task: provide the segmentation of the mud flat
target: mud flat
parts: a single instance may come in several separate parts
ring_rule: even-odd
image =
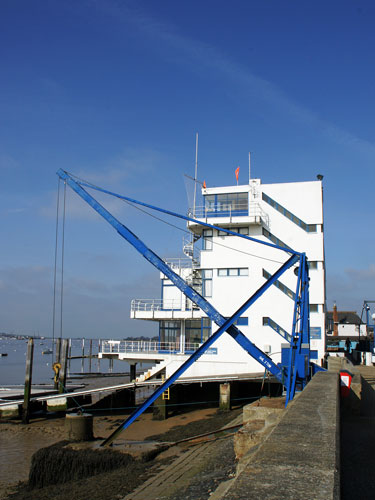
[[[27,485],[32,455],[37,451],[65,440],[65,418],[51,418],[45,419],[34,419],[28,426],[17,423],[0,423],[0,498],[7,498],[15,500],[40,500],[53,498],[57,500],[72,498],[79,500],[104,500],[123,497],[145,481],[150,475],[155,474],[178,454],[184,452],[179,446],[168,449],[154,460],[146,462],[136,458],[126,465],[112,471],[77,480],[30,490]],[[143,414],[121,437],[122,442],[141,442],[145,440],[158,441],[174,441],[218,429],[229,422],[241,413],[241,409],[219,414],[216,408],[205,408],[173,416],[163,421],[153,421],[151,413]],[[94,436],[99,439],[108,436],[128,415],[117,415],[115,416],[98,416],[94,418]],[[120,449],[121,441],[113,448]]]

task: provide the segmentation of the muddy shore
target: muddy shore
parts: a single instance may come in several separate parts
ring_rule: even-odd
[[[11,423],[0,423],[0,498],[16,500],[40,500],[53,498],[57,500],[72,498],[79,500],[106,500],[123,497],[183,451],[182,447],[176,446],[162,453],[152,461],[146,462],[136,459],[125,467],[83,479],[58,485],[51,485],[41,489],[28,490],[27,483],[32,455],[38,450],[65,440],[65,418],[33,419],[29,425],[23,425],[17,422]],[[173,416],[163,421],[152,421],[152,413],[145,413],[125,431],[116,445],[120,447],[127,441],[174,441],[218,429],[235,418],[243,410],[239,408],[227,413],[219,413],[216,408],[204,408]],[[95,416],[94,421],[94,436],[99,439],[108,436],[128,415],[118,415],[112,416]],[[228,454],[228,460],[233,461],[233,457]]]

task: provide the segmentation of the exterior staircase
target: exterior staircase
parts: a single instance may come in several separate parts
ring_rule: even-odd
[[[136,382],[143,382],[153,377],[159,373],[166,368],[167,365],[169,364],[170,360],[165,360],[158,362],[152,367],[136,378]]]

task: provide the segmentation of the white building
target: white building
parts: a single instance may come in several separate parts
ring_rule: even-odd
[[[311,349],[319,366],[324,355],[325,301],[325,278],[322,181],[270,184],[262,184],[260,179],[251,179],[247,185],[207,188],[202,189],[204,206],[191,209],[188,216],[201,221],[283,247],[289,247],[298,252],[305,252],[309,261],[310,275],[310,301]],[[192,237],[184,243],[185,259],[166,259],[169,265],[201,294],[225,317],[231,316],[290,256],[286,252],[213,229],[209,229],[190,221],[187,225]],[[159,363],[141,379],[150,377],[165,369],[167,377],[175,371],[190,354],[218,328],[212,321],[165,277],[161,275],[161,297],[157,299],[133,299],[131,306],[131,318],[158,322],[159,342],[128,342],[112,341],[104,344],[102,356],[117,356],[130,362],[145,361]],[[281,344],[286,342],[281,334],[291,334],[297,277],[292,266],[235,324],[255,345],[270,356],[276,364],[281,360]],[[186,371],[182,378],[227,375],[237,375],[263,372],[263,367],[237,344],[228,334],[224,333],[207,352]]]

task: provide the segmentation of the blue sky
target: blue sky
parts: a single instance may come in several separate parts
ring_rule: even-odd
[[[52,331],[53,281],[57,179],[55,173],[60,167],[109,189],[183,213],[188,205],[184,174],[194,175],[195,133],[199,132],[199,177],[209,185],[233,185],[236,165],[241,165],[240,184],[247,181],[248,150],[252,152],[252,175],[265,183],[314,180],[319,172],[324,176],[328,308],[336,299],[339,309],[361,310],[363,299],[375,299],[374,282],[375,275],[374,248],[375,129],[374,120],[375,67],[373,63],[375,4],[370,1],[215,1],[195,2],[103,0],[3,0],[0,5],[0,233],[0,331],[47,335]],[[67,336],[108,337],[157,333],[154,325],[129,320],[130,298],[152,298],[160,295],[158,273],[129,247],[72,192],[67,192],[63,334]],[[181,255],[181,233],[110,199],[107,206],[164,257]]]

